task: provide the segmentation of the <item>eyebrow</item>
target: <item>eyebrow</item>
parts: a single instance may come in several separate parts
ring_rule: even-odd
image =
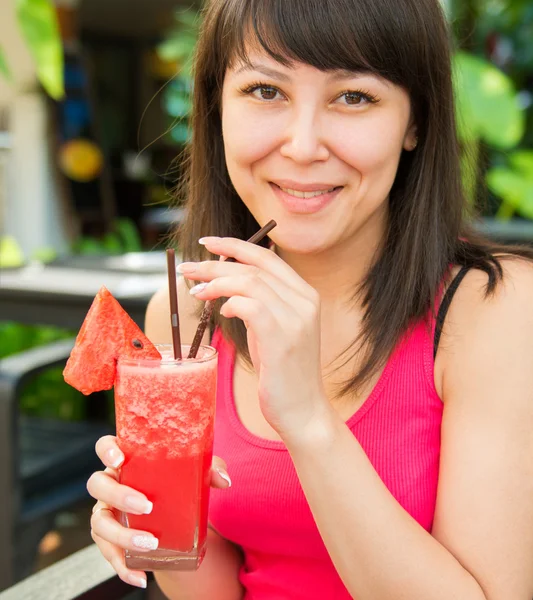
[[[248,71],[257,71],[265,75],[279,80],[288,83],[292,80],[289,75],[260,63],[246,63],[235,72],[236,75]],[[337,69],[332,72],[329,78],[332,81],[337,81],[367,75],[377,77],[379,77],[369,69],[352,70],[346,69]]]
[[[281,72],[262,64],[247,63],[237,70],[235,74],[237,75],[243,72],[248,71],[257,71],[269,77],[275,78],[281,81],[290,82],[291,78],[287,75]]]

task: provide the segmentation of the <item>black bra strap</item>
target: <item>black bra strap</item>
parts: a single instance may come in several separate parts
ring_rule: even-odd
[[[463,266],[457,274],[449,286],[439,308],[436,323],[434,341],[434,350],[433,354],[434,360],[436,356],[444,322],[447,313],[455,293],[464,277],[471,268],[467,266]]]

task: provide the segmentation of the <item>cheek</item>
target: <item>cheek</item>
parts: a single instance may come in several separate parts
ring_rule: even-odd
[[[246,167],[266,156],[276,148],[277,140],[276,127],[272,127],[273,121],[265,118],[259,118],[252,112],[240,105],[229,103],[222,116],[222,127],[225,151],[228,168],[235,167]]]
[[[332,144],[332,149],[336,156],[359,172],[363,178],[377,171],[381,173],[390,171],[395,173],[401,152],[403,140],[402,130],[397,121],[373,118],[366,121],[360,120],[351,124],[345,122],[329,129],[332,134],[331,139],[336,141]]]

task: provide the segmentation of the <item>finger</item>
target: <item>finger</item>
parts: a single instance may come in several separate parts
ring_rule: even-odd
[[[129,487],[119,483],[108,473],[99,471],[92,474],[87,483],[87,490],[92,497],[112,507],[125,512],[139,515],[144,514],[149,514],[153,508],[153,504],[147,499],[145,495]]]
[[[273,275],[276,275],[288,285],[297,287],[307,284],[291,267],[276,254],[267,248],[241,240],[234,238],[204,237],[200,241],[203,245],[214,254],[222,255],[233,258],[240,263],[255,266]]]
[[[196,263],[183,263],[178,266],[178,270],[188,279],[197,281],[208,282],[221,277],[233,277],[240,276],[249,278],[251,286],[259,279],[263,281],[281,297],[285,299],[289,303],[298,301],[302,298],[306,298],[306,288],[309,287],[307,283],[303,287],[299,281],[291,281],[288,283],[278,276],[278,273],[273,274],[261,269],[256,266],[238,263],[234,263],[218,261],[204,261]]]
[[[231,487],[231,480],[228,474],[226,464],[224,460],[218,457],[213,457],[212,463],[211,474],[211,486],[215,488],[221,488],[223,489]]]
[[[219,277],[206,284],[201,284],[190,291],[198,298],[205,301],[225,297],[230,298],[234,296],[239,296],[248,297],[254,299],[263,304],[264,309],[276,314],[280,321],[287,318],[293,318],[294,309],[291,304],[291,300],[300,304],[305,301],[301,298],[290,298],[282,297],[274,290],[259,276],[238,275],[230,277]],[[291,292],[287,291],[287,296],[292,296]]]
[[[147,585],[147,580],[146,575],[143,571],[131,570],[126,567],[125,562],[124,553],[122,549],[105,540],[92,531],[91,534],[93,540],[106,560],[109,562],[121,580],[128,584],[145,589]]]
[[[118,445],[116,436],[108,435],[100,438],[96,443],[95,449],[98,456],[106,467],[117,468],[124,462],[124,455]]]
[[[280,326],[277,320],[271,311],[266,311],[263,302],[249,298],[235,295],[225,302],[221,309],[220,314],[226,318],[232,318],[237,317],[244,321],[247,328],[251,328],[258,339],[267,339],[272,336],[272,331],[279,331]]]
[[[117,520],[113,512],[105,507],[97,511],[91,517],[91,528],[94,533],[104,540],[112,544],[121,548],[142,552],[146,552],[156,550],[159,544],[159,540],[150,533],[140,530],[128,528],[121,525]]]

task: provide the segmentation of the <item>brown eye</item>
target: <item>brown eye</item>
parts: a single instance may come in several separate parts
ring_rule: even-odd
[[[259,88],[259,91],[262,99],[267,100],[271,100],[275,99],[277,92],[276,88],[271,87],[263,86]]]
[[[143,345],[141,341],[138,339],[133,339],[132,342],[133,347],[137,348],[138,349],[143,349]]]
[[[360,104],[362,100],[362,95],[358,93],[353,92],[349,92],[345,94],[346,102],[347,104],[354,105]]]

